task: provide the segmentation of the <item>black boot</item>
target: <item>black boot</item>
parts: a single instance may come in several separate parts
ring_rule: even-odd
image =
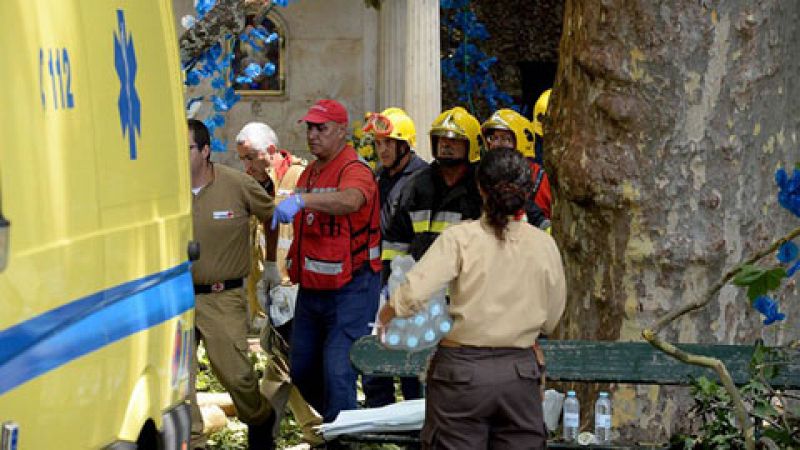
[[[277,415],[272,411],[268,419],[259,425],[248,424],[248,448],[251,450],[275,450],[275,444],[273,436],[273,426]]]

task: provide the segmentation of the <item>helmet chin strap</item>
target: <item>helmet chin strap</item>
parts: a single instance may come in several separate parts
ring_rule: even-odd
[[[396,169],[404,157],[410,153],[410,145],[403,143],[405,144],[400,144],[400,148],[398,150],[394,160],[391,165],[386,168],[390,171]]]
[[[468,160],[465,158],[457,158],[459,159],[451,158],[438,158],[436,159],[441,166],[448,167],[453,167],[468,163]]]

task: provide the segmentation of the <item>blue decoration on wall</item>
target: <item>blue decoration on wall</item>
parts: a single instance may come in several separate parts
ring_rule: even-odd
[[[137,64],[134,45],[132,36],[127,30],[123,10],[117,10],[118,29],[114,34],[115,69],[120,81],[120,92],[118,102],[118,106],[123,136],[127,136],[129,143],[129,158],[134,161],[137,157],[137,151],[136,138],[141,136],[141,106],[135,83]]]
[[[775,174],[775,181],[779,188],[778,196],[779,204],[784,208],[792,212],[795,216],[800,217],[800,169],[794,168],[790,177],[784,168],[779,168]]]
[[[518,111],[520,106],[514,104],[513,98],[505,92],[498,88],[489,69],[497,62],[497,57],[490,57],[475,44],[489,39],[489,32],[470,9],[470,0],[440,0],[440,7],[444,10],[454,10],[453,14],[448,18],[443,15],[442,22],[447,28],[450,36],[461,35],[461,41],[453,53],[442,59],[441,68],[443,76],[455,82],[459,101],[467,104],[470,110],[474,113],[473,98],[482,96],[487,102],[491,110],[495,110],[502,106],[510,107]]]
[[[276,32],[266,33],[257,27],[250,27],[237,36],[228,34],[219,42],[209,48],[199,57],[185,65],[185,84],[191,86],[199,85],[204,79],[210,78],[210,84],[214,91],[207,99],[203,96],[192,98],[186,105],[187,111],[198,101],[209,100],[214,108],[209,116],[202,121],[208,127],[211,138],[211,150],[223,152],[227,150],[227,142],[214,137],[215,129],[224,127],[226,114],[241,98],[232,87],[233,83],[250,83],[260,75],[273,76],[276,71],[276,65],[268,61],[262,66],[254,63],[249,65],[238,74],[233,73],[231,66],[234,56],[233,51],[235,38],[259,51],[263,50],[265,46],[279,42],[279,36]],[[195,7],[197,12],[197,20],[202,20],[216,4],[217,0],[197,0]],[[276,6],[285,7],[294,0],[273,0],[271,7]]]
[[[216,4],[216,0],[196,0],[196,4],[195,7],[198,14],[198,20],[201,20]]]
[[[755,299],[752,306],[764,316],[763,325],[769,325],[777,321],[783,321],[787,316],[779,311],[779,303],[774,300],[770,297],[763,294]]]

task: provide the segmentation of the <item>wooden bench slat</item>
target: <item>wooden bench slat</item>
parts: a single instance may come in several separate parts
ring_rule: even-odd
[[[416,352],[388,349],[379,343],[376,336],[365,336],[356,341],[350,351],[351,362],[359,372],[366,375],[411,377],[416,376],[423,371],[432,348]]]
[[[683,363],[667,355],[644,342],[625,342],[558,340],[542,340],[541,344],[546,358],[548,379],[555,381],[644,384],[675,385],[688,385],[692,377],[705,376],[716,380],[716,374],[712,370]],[[382,376],[417,376],[424,368],[431,349],[415,352],[385,349],[373,336],[366,336],[355,343],[351,352],[351,359],[355,367],[363,374]],[[721,358],[737,384],[744,384],[749,378],[748,368],[754,346],[735,345],[679,344],[678,347],[688,352]],[[782,367],[778,376],[770,381],[775,388],[800,389],[800,351],[792,351],[789,365]]]

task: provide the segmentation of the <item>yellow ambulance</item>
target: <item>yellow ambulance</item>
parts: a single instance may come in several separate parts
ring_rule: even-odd
[[[189,416],[186,401],[194,306],[188,253],[191,237],[189,159],[177,44],[170,0],[0,0],[0,277],[0,417],[2,450],[188,448]]]

